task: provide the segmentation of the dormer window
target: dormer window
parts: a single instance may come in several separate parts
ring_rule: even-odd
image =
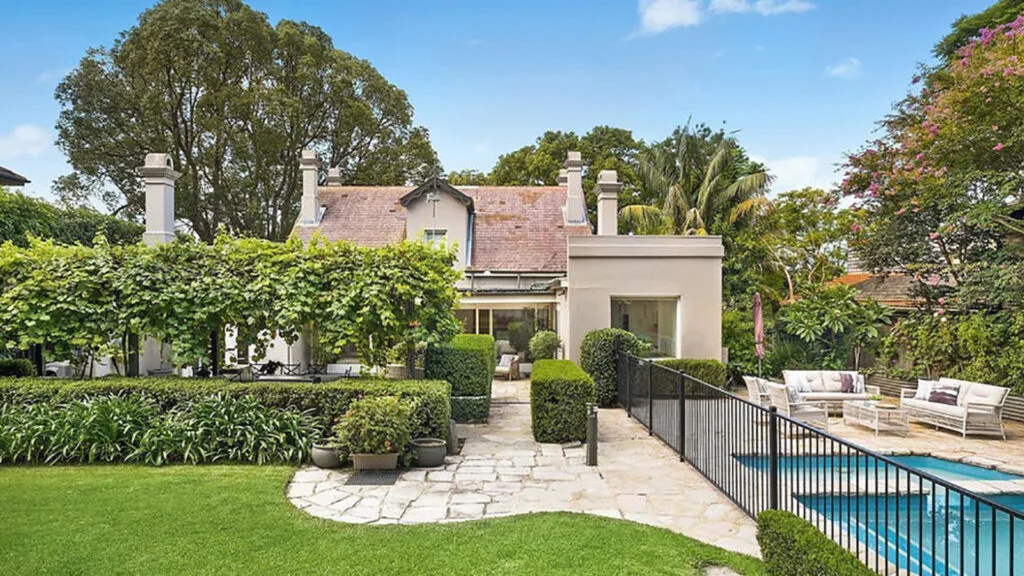
[[[424,239],[427,244],[444,243],[446,238],[447,230],[443,229],[424,229]]]

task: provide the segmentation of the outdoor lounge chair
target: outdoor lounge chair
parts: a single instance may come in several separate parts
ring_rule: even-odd
[[[1010,390],[1004,387],[947,378],[941,378],[937,381],[918,380],[918,391],[901,390],[900,407],[907,411],[911,420],[959,432],[965,439],[967,435],[986,435],[1006,438],[1002,423],[1002,410]],[[955,386],[956,396],[955,404],[946,404],[932,400],[931,392],[934,385]]]
[[[747,387],[748,393],[748,399],[752,402],[761,406],[766,407],[771,406],[771,396],[767,389],[766,385],[768,381],[761,378],[750,376],[742,376]]]
[[[767,382],[766,386],[769,392],[772,404],[780,414],[807,424],[827,432],[829,423],[828,418],[827,403],[823,401],[807,401],[793,402],[790,398],[790,392],[785,385]]]
[[[504,376],[509,380],[518,379],[519,377],[518,362],[518,356],[515,354],[503,354],[495,368],[495,376]]]

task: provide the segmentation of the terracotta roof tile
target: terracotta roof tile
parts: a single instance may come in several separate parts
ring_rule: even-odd
[[[567,193],[565,187],[515,186],[455,187],[474,200],[475,220],[471,266],[472,270],[562,272],[567,268],[567,237],[573,235],[591,235],[590,225],[565,225],[563,211]],[[318,228],[329,240],[348,240],[364,246],[379,246],[399,241],[406,236],[406,211],[398,201],[414,187],[372,187],[328,186],[320,188],[321,204],[327,207],[319,227],[296,227],[295,232],[301,239],[308,240]]]

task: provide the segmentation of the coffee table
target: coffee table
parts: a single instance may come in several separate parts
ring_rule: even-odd
[[[873,430],[877,436],[882,432],[892,432],[905,436],[909,434],[909,413],[897,406],[884,405],[871,401],[844,401],[843,406],[843,415],[844,423],[848,425],[857,425]]]

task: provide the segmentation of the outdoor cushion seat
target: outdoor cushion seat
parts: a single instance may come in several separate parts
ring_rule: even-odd
[[[956,379],[940,378],[937,383],[927,380],[919,380],[918,386],[926,391],[940,386],[947,387],[957,386],[956,404],[952,405],[933,401],[934,394],[927,395],[928,400],[917,397],[917,391],[909,390],[901,390],[901,407],[906,410],[912,420],[957,431],[965,437],[969,434],[990,435],[1005,437],[1001,416],[1003,406],[1009,394],[1008,388]]]
[[[907,399],[902,402],[902,406],[906,408],[913,408],[924,409],[950,416],[962,418],[965,413],[964,407],[944,404],[922,400],[912,399]]]
[[[840,401],[838,402],[853,400],[868,400],[871,395],[867,393],[853,393],[831,392],[813,392],[802,394],[803,398],[808,401]]]

